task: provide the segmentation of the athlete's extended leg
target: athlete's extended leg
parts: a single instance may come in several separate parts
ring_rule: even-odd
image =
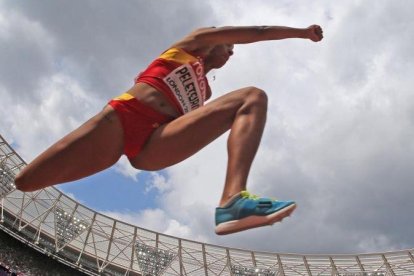
[[[157,170],[177,163],[189,157],[211,142],[229,129],[231,130],[228,140],[228,163],[226,180],[220,205],[224,205],[233,195],[245,189],[249,171],[260,142],[266,119],[267,103],[267,96],[263,91],[254,87],[248,87],[227,94],[198,109],[187,114],[157,129],[147,142],[138,156],[130,160],[132,165],[139,169],[150,170]]]
[[[264,92],[254,87],[249,87],[229,93],[202,107],[158,128],[152,135],[137,157],[130,159],[132,165],[140,169],[157,170],[174,164],[192,155],[229,129],[230,133],[228,140],[228,164],[225,185],[220,203],[220,207],[216,208],[216,226],[215,230],[218,235],[227,234],[274,223],[281,220],[292,213],[296,206],[293,201],[280,201],[252,196],[245,191],[248,174],[253,160],[260,142],[266,118],[267,98]]]
[[[27,165],[16,177],[15,182],[17,189],[24,191],[32,191],[36,190],[60,183],[76,180],[98,172],[114,164],[121,156],[123,149],[123,133],[121,125],[117,116],[111,107],[107,106],[104,110],[53,145]]]

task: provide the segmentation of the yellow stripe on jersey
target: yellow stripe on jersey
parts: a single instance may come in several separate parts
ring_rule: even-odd
[[[125,93],[122,94],[117,97],[112,100],[115,100],[126,101],[131,99],[134,98],[131,94]]]
[[[198,61],[198,59],[183,50],[179,48],[171,48],[169,49],[159,56],[159,58],[163,59],[177,62],[183,64],[194,62]]]

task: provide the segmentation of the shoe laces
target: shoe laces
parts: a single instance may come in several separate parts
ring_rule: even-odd
[[[246,198],[254,200],[259,200],[260,198],[259,196],[252,194],[248,193],[250,192],[245,191],[241,191],[241,196],[244,198]]]
[[[260,196],[252,194],[247,191],[241,191],[240,195],[244,198],[250,199],[253,200],[259,200],[261,199]],[[277,201],[277,199],[273,198],[268,198],[273,201]]]

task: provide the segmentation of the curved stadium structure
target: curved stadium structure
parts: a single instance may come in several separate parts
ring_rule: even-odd
[[[92,210],[70,198],[55,188],[47,188],[36,192],[24,193],[15,189],[14,177],[26,163],[0,135],[0,202],[1,230],[42,253],[87,275],[152,275],[232,275],[236,276],[247,275],[253,276],[282,275],[341,275],[345,276],[414,275],[414,249],[384,253],[348,255],[306,255],[259,252],[229,248],[176,238],[134,226],[114,219]]]

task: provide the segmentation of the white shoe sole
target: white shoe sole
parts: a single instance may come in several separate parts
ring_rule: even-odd
[[[217,235],[224,235],[233,233],[249,229],[263,226],[267,225],[271,225],[277,222],[282,221],[285,217],[289,216],[296,208],[296,204],[292,204],[282,209],[277,212],[270,214],[266,216],[249,216],[245,218],[238,220],[230,221],[222,223],[216,226],[215,231]]]

